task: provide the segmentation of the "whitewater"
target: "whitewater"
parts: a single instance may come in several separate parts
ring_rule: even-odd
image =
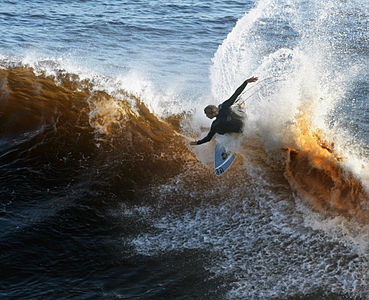
[[[29,1],[25,3],[0,0],[0,183],[0,237],[1,259],[0,296],[6,299],[78,298],[205,299],[364,299],[369,297],[369,122],[367,117],[369,88],[369,8],[365,1],[302,1],[298,0],[222,1],[68,1]],[[209,143],[195,147],[188,142],[205,136],[212,122],[204,116],[203,109],[208,104],[219,104],[230,96],[243,81],[252,76],[259,76],[259,82],[248,85],[240,98],[248,107],[244,134],[219,136]],[[213,155],[216,142],[224,143],[238,154],[234,166],[221,177],[214,176]]]

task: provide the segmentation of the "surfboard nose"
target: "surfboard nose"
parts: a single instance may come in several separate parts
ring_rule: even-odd
[[[214,162],[215,172],[217,176],[219,176],[223,174],[232,164],[235,159],[236,155],[237,154],[233,152],[226,149],[223,145],[217,144],[216,144],[214,156]]]

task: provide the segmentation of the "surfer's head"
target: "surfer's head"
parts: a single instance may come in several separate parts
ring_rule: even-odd
[[[209,105],[205,107],[204,112],[208,118],[212,119],[213,118],[217,116],[219,112],[218,106],[217,108],[215,105]]]

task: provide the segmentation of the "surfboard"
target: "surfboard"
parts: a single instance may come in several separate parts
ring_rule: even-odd
[[[226,149],[226,147],[220,144],[216,144],[215,152],[214,157],[214,162],[215,172],[217,176],[219,176],[225,173],[230,167],[234,161],[236,157],[236,153]]]

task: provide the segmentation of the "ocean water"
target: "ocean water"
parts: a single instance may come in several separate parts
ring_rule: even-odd
[[[30,1],[0,1],[0,299],[369,299],[369,59],[369,5],[365,0],[341,1],[264,0],[254,1],[120,1],[116,0]],[[232,168],[219,178],[215,175],[212,158],[216,141],[192,148],[188,143],[205,135],[211,123],[203,114],[203,107],[210,103],[221,104],[243,81],[257,75],[260,81],[248,85],[240,98],[248,107],[244,134],[216,136],[215,140],[238,153]]]

